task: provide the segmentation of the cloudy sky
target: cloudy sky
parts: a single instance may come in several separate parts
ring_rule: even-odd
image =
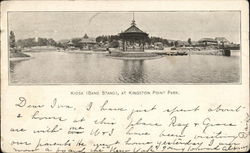
[[[125,30],[130,26],[133,14],[132,12],[9,12],[8,17],[9,31],[13,30],[16,36],[16,39],[22,39],[32,37],[41,37],[52,38],[56,40],[67,39],[78,37],[82,37],[86,33],[91,37],[96,37],[100,35],[113,35]],[[240,43],[240,12],[226,12],[221,11],[217,12],[134,12],[136,23],[139,28],[149,34],[149,36],[155,36],[168,39],[181,40],[186,40],[190,38],[195,41],[201,38],[210,37],[212,38],[217,37],[225,37],[230,41],[237,43]]]

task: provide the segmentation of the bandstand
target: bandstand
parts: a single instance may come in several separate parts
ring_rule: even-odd
[[[144,32],[137,27],[135,23],[134,17],[134,13],[133,15],[133,19],[131,25],[128,29],[123,32],[119,33],[119,36],[122,43],[121,44],[120,49],[116,49],[110,50],[108,57],[109,56],[114,57],[114,58],[127,60],[128,59],[139,60],[150,59],[159,58],[158,54],[150,52],[145,52],[144,49],[145,42],[150,38],[148,38],[148,34]]]
[[[135,23],[134,17],[133,15],[133,19],[131,25],[128,29],[121,33],[119,35],[122,41],[122,51],[127,52],[143,52],[144,50],[145,41],[148,39],[148,34],[144,32],[137,27]]]

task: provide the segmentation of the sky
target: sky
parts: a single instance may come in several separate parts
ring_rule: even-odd
[[[91,37],[96,37],[102,35],[115,35],[126,30],[130,26],[133,16],[133,12],[8,12],[8,21],[9,31],[12,30],[15,34],[17,40],[19,39],[32,38],[37,37],[52,38],[56,40],[76,38],[77,37],[83,37],[85,33]],[[186,40],[189,38],[194,41],[204,38],[226,37],[230,41],[236,43],[240,43],[240,12],[234,11],[226,11],[207,12],[135,12],[134,15],[137,27],[152,36],[175,40]]]

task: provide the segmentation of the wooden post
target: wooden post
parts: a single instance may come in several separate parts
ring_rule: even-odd
[[[143,44],[143,49],[142,47],[144,53],[144,45],[145,43],[144,40],[142,46]]]
[[[127,51],[127,41],[125,39],[125,51]]]
[[[122,47],[123,49],[121,50],[125,51],[125,49],[124,46],[125,48],[124,43],[125,43],[123,38],[122,43]]]

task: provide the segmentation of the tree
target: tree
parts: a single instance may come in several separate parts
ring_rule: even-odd
[[[96,38],[96,42],[107,42],[108,41],[110,43],[114,41],[114,40],[118,40],[117,41],[121,38],[117,35],[106,35],[104,36],[99,36]]]
[[[191,43],[192,45],[191,38],[188,38],[188,42],[191,46]]]
[[[10,48],[15,48],[16,46],[15,35],[13,31],[10,31],[9,41],[10,45]]]
[[[48,44],[51,46],[56,46],[56,41],[51,38],[48,39]]]
[[[38,40],[37,45],[40,46],[47,46],[48,44],[48,40],[45,38],[38,38]]]
[[[96,42],[98,42],[98,43],[102,41],[103,41],[103,36],[99,36],[96,38]]]
[[[163,44],[169,46],[169,41],[167,39],[163,39]]]
[[[27,47],[40,46],[46,46],[50,45],[51,46],[55,46],[57,45],[56,41],[51,38],[47,39],[48,38],[37,38],[39,39],[33,38],[29,38],[25,39],[21,39],[17,40],[16,45],[17,46],[23,48]]]
[[[118,48],[119,46],[119,42],[117,40],[113,40],[111,43],[110,47],[113,48]]]
[[[72,42],[74,47],[81,48],[82,48],[81,38],[74,38],[70,41]]]

